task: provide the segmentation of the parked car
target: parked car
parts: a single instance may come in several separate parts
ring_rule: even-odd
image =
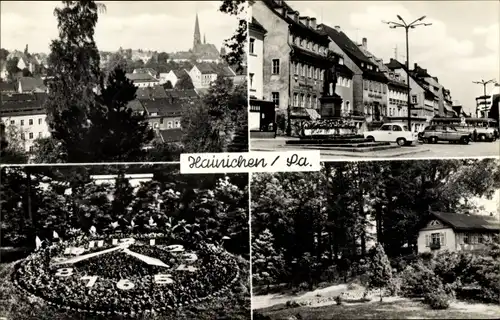
[[[417,133],[409,131],[407,126],[403,124],[399,123],[385,123],[377,130],[364,132],[364,137],[369,140],[373,141],[390,142],[395,142],[401,146],[406,145],[410,145],[418,142],[418,137]]]
[[[422,141],[430,143],[438,143],[438,141],[446,141],[454,143],[459,142],[463,144],[468,144],[471,140],[471,134],[467,132],[457,130],[454,126],[446,125],[433,125],[426,127],[422,135]]]

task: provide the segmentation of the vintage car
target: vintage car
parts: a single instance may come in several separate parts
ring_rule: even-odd
[[[369,140],[373,141],[388,142],[395,142],[401,146],[406,145],[410,145],[418,142],[418,137],[416,133],[409,131],[407,126],[403,124],[399,123],[385,123],[377,130],[364,132],[364,137]]]
[[[426,127],[422,135],[422,141],[429,143],[437,143],[440,141],[446,141],[454,143],[459,142],[463,144],[467,144],[471,141],[471,137],[470,133],[458,130],[454,126],[446,125],[432,125]]]

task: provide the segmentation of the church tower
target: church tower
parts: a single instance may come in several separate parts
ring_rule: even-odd
[[[193,52],[197,46],[201,44],[201,38],[199,26],[198,15],[196,14],[195,26],[193,44]]]

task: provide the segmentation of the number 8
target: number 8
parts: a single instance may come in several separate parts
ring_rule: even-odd
[[[124,290],[129,290],[133,288],[134,288],[135,284],[130,281],[125,279],[121,279],[117,284],[117,288]]]
[[[56,276],[60,276],[64,277],[71,276],[73,273],[73,268],[59,268],[55,274]]]

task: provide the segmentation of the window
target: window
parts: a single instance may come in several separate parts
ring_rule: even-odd
[[[38,124],[41,125],[42,123],[42,118],[39,118],[38,120]]]
[[[38,134],[38,138],[42,138],[42,132],[39,132]]]
[[[340,57],[338,63],[340,64],[338,65],[343,65],[344,63],[344,61],[342,57]]]
[[[308,41],[306,47],[308,49],[312,48],[311,47],[311,42]]]
[[[253,81],[254,73],[249,73],[249,76],[250,88],[253,88]]]
[[[21,139],[24,140],[25,140],[25,134],[23,131],[21,134]]]
[[[469,235],[466,233],[464,233],[462,237],[462,244],[469,244]]]
[[[33,125],[33,119],[29,119],[29,125]]]
[[[301,44],[299,44],[303,47],[305,47],[305,39],[301,39]]]
[[[15,120],[11,120],[10,123],[12,125],[16,124],[15,123]]]
[[[171,129],[172,127],[172,121],[169,121],[167,124],[167,129]]]
[[[21,126],[24,126],[24,120],[21,120],[20,123]]]
[[[180,127],[180,121],[176,120],[178,121],[175,121],[175,127],[178,128]]]
[[[254,54],[254,48],[255,40],[254,38],[250,38],[249,41],[249,52],[250,54]]]
[[[393,131],[403,131],[401,127],[397,125],[394,125],[393,127]]]
[[[159,125],[156,121],[154,124],[154,128],[158,128],[159,126]]]
[[[368,90],[368,81],[366,80],[364,80],[364,90]]]
[[[300,71],[300,67],[301,67],[300,63],[296,62],[298,63],[295,63],[295,72],[293,72],[297,75],[299,75]]]
[[[321,70],[320,76],[320,80],[324,80],[324,70]]]
[[[312,78],[313,76],[313,68],[311,65],[309,68],[309,78]]]
[[[276,75],[280,73],[280,60],[278,59],[273,59],[272,62],[272,74],[274,74]]]
[[[305,107],[306,102],[305,95],[306,94],[301,94],[301,107]]]
[[[163,124],[164,119],[162,118],[160,118],[160,124]]]
[[[350,112],[350,102],[351,101],[347,100],[345,102],[346,111],[349,112]]]
[[[386,90],[387,90],[386,86],[383,85],[382,88],[383,93],[386,94]]]
[[[298,93],[294,93],[293,100],[293,106],[296,106],[297,108],[298,104]]]
[[[34,150],[34,146],[30,146],[29,148],[29,152],[33,152]]]
[[[417,96],[416,95],[412,95],[411,99],[413,100],[411,101],[413,104],[417,104]]]
[[[316,79],[318,79],[319,75],[319,68],[315,68],[315,72],[314,77]]]
[[[307,104],[309,108],[310,108],[314,107],[312,105],[312,96],[310,95],[308,95],[308,104]]]
[[[34,136],[33,132],[30,132],[29,135],[29,139],[33,139],[34,137]]]
[[[302,106],[303,100],[303,95],[299,95],[298,106]]]
[[[383,125],[380,130],[383,131],[392,131],[392,125]]]
[[[304,63],[304,65],[302,65],[302,68],[301,75],[305,77],[306,75],[306,71],[307,67]]]
[[[272,92],[272,101],[273,101],[275,105],[279,106],[280,98],[279,92]]]
[[[314,52],[318,51],[318,45],[316,44],[314,44],[313,49]]]
[[[313,108],[317,108],[317,97],[315,96],[313,96],[312,100],[313,98]]]

